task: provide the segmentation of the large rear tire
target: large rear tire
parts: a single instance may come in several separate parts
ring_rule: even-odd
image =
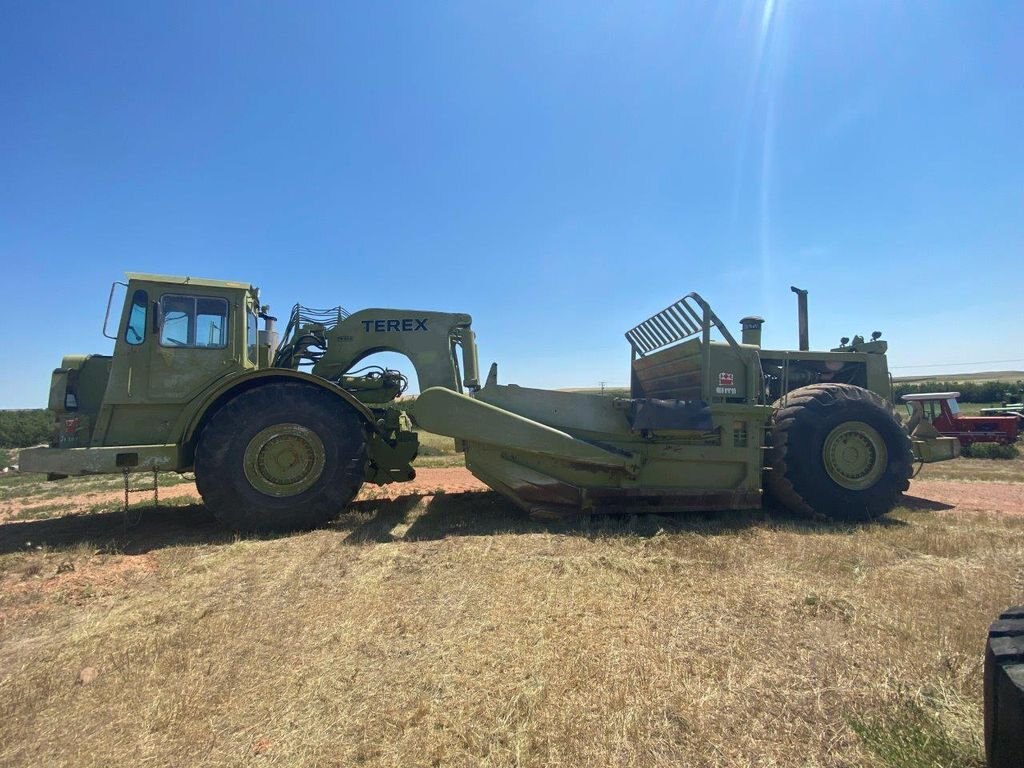
[[[344,508],[358,492],[365,475],[367,440],[362,420],[350,406],[327,391],[301,382],[278,382],[261,385],[240,394],[222,407],[202,430],[196,451],[195,470],[197,487],[206,505],[224,525],[245,532],[311,529],[326,524]]]
[[[774,404],[775,412],[765,485],[770,496],[790,510],[802,514],[845,521],[866,521],[883,515],[895,506],[902,492],[908,489],[913,466],[912,443],[890,403],[868,390],[847,384],[817,384],[796,389]]]
[[[1024,764],[1024,605],[1002,612],[999,619],[990,626],[985,655],[984,672],[984,728],[987,765],[991,768],[1022,768]]]

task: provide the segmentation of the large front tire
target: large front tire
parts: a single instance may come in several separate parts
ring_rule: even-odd
[[[878,395],[859,387],[843,384],[816,384],[794,390],[776,403],[765,485],[769,495],[793,512],[845,521],[866,521],[883,515],[895,506],[902,492],[908,489],[913,466],[912,443],[891,405]]]
[[[221,408],[202,431],[195,454],[196,485],[207,507],[226,526],[245,532],[308,529],[324,525],[340,512],[358,492],[365,475],[367,441],[362,421],[353,409],[330,392],[301,382],[278,382],[261,385],[240,394]]]

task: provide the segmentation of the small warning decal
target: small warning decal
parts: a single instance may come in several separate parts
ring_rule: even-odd
[[[734,386],[735,383],[734,378],[734,374],[730,372],[720,372],[718,376],[718,382],[719,386]]]

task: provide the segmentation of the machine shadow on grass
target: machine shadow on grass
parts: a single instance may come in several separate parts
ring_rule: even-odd
[[[954,505],[913,496],[904,495],[900,506],[910,511],[947,511],[955,508]]]
[[[856,524],[808,520],[780,510],[706,512],[575,515],[551,519],[539,519],[531,516],[495,492],[474,492],[403,497],[392,501],[371,500],[356,502],[339,521],[355,516],[366,521],[352,528],[345,543],[358,544],[371,542],[437,540],[450,537],[545,533],[589,537],[652,537],[661,533],[713,535],[734,535],[748,528],[767,526],[808,534],[853,532],[868,526],[890,528],[906,526],[906,522],[888,517],[868,523]],[[401,525],[408,525],[403,534],[395,536],[392,531]],[[413,514],[425,498],[426,509]]]
[[[82,514],[69,514],[57,517],[11,522],[0,525],[0,554],[9,554],[40,546],[61,549],[88,542],[98,549],[132,555],[142,554],[157,549],[178,546],[230,543],[236,539],[235,535],[220,526],[202,504],[190,504],[186,506],[132,507],[126,512],[120,509]]]
[[[535,519],[495,492],[470,492],[464,493],[404,496],[393,500],[357,500],[327,528],[345,534],[345,543],[353,545],[394,541],[438,540],[450,537],[542,533],[588,537],[652,537],[659,534],[733,535],[756,526],[770,526],[807,534],[853,532],[865,526],[898,527],[907,523],[890,517],[861,525],[808,520],[775,510],[740,512],[693,512],[673,514],[620,514],[578,515],[552,519]],[[201,503],[181,506],[133,507],[126,511],[114,510],[0,524],[0,554],[9,554],[40,546],[57,549],[88,543],[106,551],[135,555],[169,547],[223,545],[237,541],[241,536],[221,526]],[[925,511],[950,508],[946,505],[909,497],[906,508]],[[253,535],[247,538],[280,538],[288,533]],[[405,525],[404,533],[393,532]],[[425,509],[417,511],[425,499]]]

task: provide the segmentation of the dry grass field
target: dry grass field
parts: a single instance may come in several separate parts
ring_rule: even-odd
[[[491,492],[441,493],[392,499],[364,498],[328,529],[289,537],[239,539],[218,528],[190,496],[172,498],[157,512],[140,505],[124,514],[114,499],[67,514],[66,494],[117,490],[118,478],[46,484],[25,476],[0,477],[0,700],[0,766],[256,765],[347,766],[982,766],[981,667],[986,626],[1001,609],[1024,600],[1024,515],[951,510],[946,504],[916,500],[878,524],[856,527],[817,524],[764,513],[534,522]],[[977,482],[1024,491],[1024,462],[973,461],[926,468],[921,477]],[[455,463],[445,440],[421,461],[441,467]]]

